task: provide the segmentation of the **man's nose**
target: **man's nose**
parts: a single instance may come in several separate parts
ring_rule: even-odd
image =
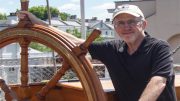
[[[124,28],[131,28],[131,25],[129,23],[125,22],[124,24]]]

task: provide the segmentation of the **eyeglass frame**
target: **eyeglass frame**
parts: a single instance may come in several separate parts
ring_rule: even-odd
[[[128,20],[126,21],[121,21],[121,20],[114,22],[116,21],[113,21],[114,27],[117,28],[125,28],[126,27],[126,23],[129,27],[135,27],[140,24],[141,24],[142,20],[143,21],[145,20],[141,17],[136,17],[138,18]],[[120,25],[119,25],[116,23],[120,23]]]

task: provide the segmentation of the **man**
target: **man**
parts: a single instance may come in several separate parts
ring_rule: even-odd
[[[125,4],[120,6],[114,11],[113,18],[113,22],[115,30],[122,40],[117,40],[101,43],[92,43],[88,49],[93,59],[97,59],[101,61],[106,65],[113,83],[117,95],[119,100],[117,101],[176,101],[176,95],[175,93],[174,82],[173,63],[170,51],[170,48],[167,42],[153,38],[144,31],[147,25],[145,18],[141,10],[137,6]],[[81,42],[77,39],[67,34],[67,37],[76,42]],[[36,23],[43,24],[42,22],[36,19],[29,18]],[[20,14],[19,18],[23,18],[23,15]]]
[[[176,101],[176,98],[174,86],[174,75],[172,66],[173,66],[172,62],[173,62],[171,57],[170,48],[167,42],[153,38],[147,34],[144,30],[146,27],[147,23],[143,14],[141,10],[137,6],[133,5],[129,5],[125,4],[127,5],[122,5],[118,7],[114,12],[113,17],[113,22],[115,30],[120,37],[124,41],[114,41],[98,44],[92,44],[89,49],[92,57],[100,60],[106,65],[108,69],[113,83],[118,96],[120,101]]]

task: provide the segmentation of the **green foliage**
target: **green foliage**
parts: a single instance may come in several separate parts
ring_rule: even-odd
[[[75,29],[72,30],[68,29],[67,28],[66,32],[71,34],[77,37],[77,38],[81,38],[81,33],[77,31],[79,30],[75,28]],[[99,37],[97,38],[96,38],[94,42],[102,42],[104,39],[105,38]],[[87,32],[87,36],[85,37],[88,37],[91,33],[92,32]]]
[[[103,37],[99,37],[97,38],[96,38],[94,42],[96,43],[101,42],[105,39]]]
[[[0,13],[0,20],[6,20],[7,18],[6,14],[4,14]]]
[[[56,8],[50,7],[51,16],[54,17],[60,16],[60,11]],[[46,9],[47,11],[47,8]]]
[[[60,14],[61,20],[66,21],[68,19],[66,18],[70,16],[71,15],[64,12],[61,13]]]
[[[42,44],[34,42],[31,42],[30,47],[34,49],[38,50],[42,52],[48,52],[52,51],[50,48]]]
[[[34,15],[42,20],[44,20],[48,19],[48,10],[46,6],[33,6],[35,7],[31,7],[29,10],[29,12],[33,13]],[[51,7],[50,6],[51,17],[59,17],[63,20],[67,20],[67,17],[71,15],[63,12],[61,14],[60,12],[57,8]]]
[[[67,29],[66,32],[71,34],[77,37],[77,38],[81,38],[81,33],[77,31],[79,30],[75,28],[76,29],[70,30],[72,29]]]
[[[46,20],[47,18],[47,10],[45,6],[33,6],[35,7],[31,7],[29,10],[29,12],[33,13],[34,15],[42,20]]]

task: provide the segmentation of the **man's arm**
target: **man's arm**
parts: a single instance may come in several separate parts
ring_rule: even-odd
[[[59,32],[64,35],[64,36],[70,40],[74,43],[76,44],[80,44],[84,42],[84,40],[76,37],[71,34],[67,33],[56,28],[52,26],[50,26],[46,23],[39,19],[31,13],[27,11],[21,11],[17,13],[17,15],[19,19],[24,19],[27,15],[28,17],[31,21],[33,24],[37,24],[52,28],[53,29]]]
[[[160,95],[164,89],[165,88],[167,79],[165,77],[159,76],[153,76],[147,85],[140,98],[139,101],[156,101],[157,99]]]

